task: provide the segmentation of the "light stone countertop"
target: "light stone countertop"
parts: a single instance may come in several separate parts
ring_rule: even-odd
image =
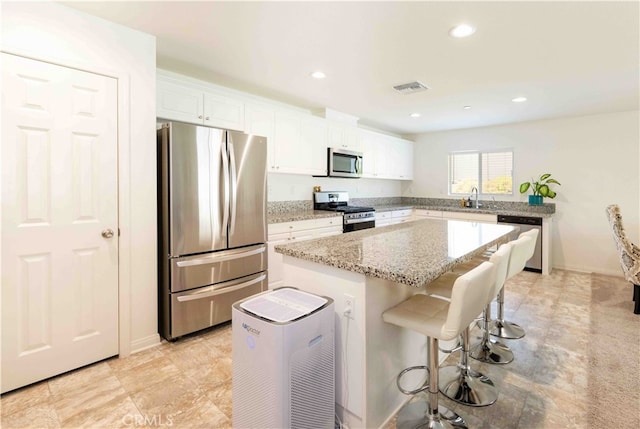
[[[477,213],[503,215],[521,216],[538,217],[543,218],[552,217],[555,213],[548,213],[525,210],[517,210],[509,208],[496,208],[484,207],[477,209],[448,206],[431,206],[404,204],[396,205],[373,205],[372,207],[378,212],[384,212],[397,210],[418,209],[466,213]],[[279,213],[269,213],[267,216],[267,223],[272,224],[306,220],[324,218],[337,216],[341,216],[341,213],[331,211],[304,209],[299,210],[287,211]]]
[[[418,288],[430,282],[460,264],[470,260],[492,246],[507,240],[510,233],[518,229],[511,226],[448,220],[427,219],[380,228],[369,229],[323,238],[276,246],[274,251],[290,256]]]
[[[531,210],[517,210],[506,208],[493,208],[489,206],[482,207],[478,209],[472,208],[466,208],[454,206],[432,206],[399,204],[401,205],[393,205],[373,206],[376,212],[382,212],[398,210],[413,209],[419,209],[449,212],[472,213],[504,215],[518,216],[539,217],[541,218],[552,217],[555,213],[548,213]]]
[[[272,213],[267,215],[267,223],[270,224],[299,221],[314,219],[327,218],[331,217],[342,216],[342,214],[334,211],[316,210],[297,210],[299,211],[294,211],[282,213]]]

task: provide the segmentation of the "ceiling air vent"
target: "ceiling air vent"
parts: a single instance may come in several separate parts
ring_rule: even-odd
[[[403,94],[409,94],[417,92],[425,91],[430,88],[418,81],[413,81],[415,82],[410,82],[405,84],[397,85],[393,87],[395,90]]]

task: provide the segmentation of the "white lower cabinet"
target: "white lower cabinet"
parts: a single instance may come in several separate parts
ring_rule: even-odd
[[[413,212],[413,216],[414,220],[417,220],[427,218],[433,218],[442,219],[443,217],[443,212],[441,211],[436,210],[418,209],[414,209]]]
[[[283,277],[283,255],[274,251],[276,245],[285,244],[329,236],[342,234],[343,220],[341,216],[335,217],[325,218],[291,222],[287,222],[268,225],[268,267],[269,289],[273,289],[284,286]]]
[[[454,220],[466,220],[487,223],[497,223],[497,215],[493,214],[481,213],[449,211],[445,211],[422,209],[413,209],[413,219],[415,220],[427,218],[447,219]]]
[[[467,220],[486,223],[497,223],[497,215],[493,214],[481,213],[459,212],[450,212],[446,211],[448,212],[444,212],[443,216],[445,219],[458,220]]]
[[[407,209],[405,210],[397,210],[382,212],[376,212],[376,227],[378,227],[395,224],[402,223],[413,220],[413,209]]]
[[[391,212],[391,224],[395,224],[407,222],[412,220],[412,214],[413,210],[412,209],[409,209],[405,210],[395,210]]]
[[[389,225],[391,224],[391,212],[389,211],[387,212],[376,212],[375,217],[375,227],[379,227]]]

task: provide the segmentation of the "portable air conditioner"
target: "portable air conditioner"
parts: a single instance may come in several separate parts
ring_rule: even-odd
[[[258,294],[234,304],[232,309],[233,411],[233,428],[333,428],[335,411],[334,336],[335,317],[333,300],[286,287]]]

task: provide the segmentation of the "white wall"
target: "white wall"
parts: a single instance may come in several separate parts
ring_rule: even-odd
[[[514,152],[514,182],[515,194],[502,200],[527,201],[527,196],[519,194],[517,188],[519,184],[543,173],[551,173],[562,185],[554,188],[559,195],[553,200],[544,200],[556,203],[556,214],[553,219],[552,267],[607,274],[622,275],[605,212],[606,206],[613,203],[620,205],[625,226],[631,240],[640,244],[639,210],[640,186],[639,163],[640,139],[639,135],[640,123],[638,111],[522,123],[510,125],[415,135],[415,166],[415,180],[403,186],[403,196],[447,198],[447,156],[450,151],[481,149],[513,148]]]
[[[313,186],[320,186],[325,191],[348,191],[351,198],[394,197],[399,197],[401,194],[401,180],[358,179],[316,177],[299,175],[270,173],[268,176],[268,201],[280,201],[313,200]]]
[[[129,142],[119,141],[119,147],[128,149],[128,153],[120,153],[120,188],[129,199],[120,202],[121,252],[120,268],[129,274],[130,296],[121,298],[120,311],[128,312],[125,318],[130,320],[130,328],[124,337],[129,337],[129,348],[135,350],[158,342],[157,315],[156,229],[155,100],[155,37],[96,18],[56,3],[44,2],[2,2],[2,49],[34,58],[47,60],[88,70],[121,75],[120,86],[128,81],[129,93],[119,100],[119,108],[128,120],[128,129],[123,133],[129,135]]]

